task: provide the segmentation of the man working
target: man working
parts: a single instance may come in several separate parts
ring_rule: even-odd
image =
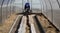
[[[30,5],[27,1],[27,3],[25,3],[25,8],[24,6],[25,12],[29,12],[30,10]]]

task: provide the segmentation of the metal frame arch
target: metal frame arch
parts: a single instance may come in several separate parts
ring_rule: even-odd
[[[53,10],[52,5],[50,0],[48,0],[50,4],[51,9],[51,13],[52,17],[51,19],[53,23]]]
[[[1,6],[1,24],[2,22],[2,5],[3,7],[4,0],[3,0]]]

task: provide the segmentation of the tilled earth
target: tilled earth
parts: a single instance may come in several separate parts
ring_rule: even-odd
[[[60,33],[60,32],[56,30],[56,28],[52,26],[46,18],[45,19],[43,15],[39,16],[38,14],[37,17],[40,22],[46,33]]]
[[[52,24],[50,24],[50,22],[43,15],[40,16],[39,15],[30,15],[28,17],[29,18],[29,21],[28,22],[29,24],[26,24],[26,28],[25,28],[26,32],[25,33],[30,33],[31,32],[31,33],[34,33],[35,32],[35,33],[42,33],[39,30],[38,26],[35,20],[34,20],[34,18],[32,18],[36,16],[39,22],[39,24],[41,24],[42,27],[45,32],[45,33],[60,33],[59,31],[57,31],[57,29]],[[30,26],[29,25],[30,24]],[[32,25],[32,24],[34,24]],[[35,31],[33,32],[33,31]],[[23,25],[23,24],[22,24]],[[33,27],[32,27],[33,26]],[[31,30],[31,31],[30,31]]]

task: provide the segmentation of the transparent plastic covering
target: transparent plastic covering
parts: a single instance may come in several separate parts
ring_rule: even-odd
[[[1,23],[3,19],[4,20],[8,18],[8,16],[9,16],[14,13],[16,12],[17,13],[22,13],[24,10],[24,6],[26,2],[29,2],[30,4],[31,9],[30,7],[31,11],[32,9],[32,13],[43,13],[51,22],[52,23],[59,29],[60,29],[60,0],[0,0],[0,21]]]
[[[14,9],[12,8],[14,8],[13,4],[15,0],[0,0],[0,23],[3,23],[12,13],[13,15]]]

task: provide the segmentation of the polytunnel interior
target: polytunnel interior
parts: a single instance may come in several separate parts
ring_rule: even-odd
[[[6,20],[11,16],[14,14],[16,14],[16,15],[20,13],[23,13],[24,9],[24,6],[26,2],[29,2],[30,4],[30,9],[32,12],[30,13],[34,13],[39,14],[37,13],[42,14],[55,26],[59,31],[60,29],[60,0],[0,0],[0,25],[1,25],[5,23],[5,19]],[[12,16],[12,18],[13,18],[13,17]],[[11,18],[11,20],[12,20],[12,19]]]

